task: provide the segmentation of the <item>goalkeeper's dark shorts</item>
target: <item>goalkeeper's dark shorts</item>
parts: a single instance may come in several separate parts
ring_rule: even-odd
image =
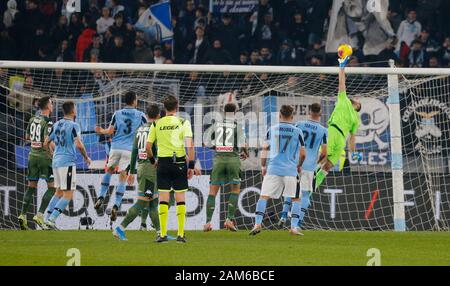
[[[184,192],[188,190],[187,168],[186,159],[185,157],[176,157],[175,159],[172,157],[158,157],[157,173],[158,191],[161,192],[168,192],[172,191],[179,192]]]

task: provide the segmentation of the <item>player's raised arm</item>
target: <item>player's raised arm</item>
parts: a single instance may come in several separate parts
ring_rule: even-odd
[[[339,59],[339,94],[343,92],[345,93],[346,91],[346,87],[345,83],[346,79],[345,72],[344,70],[346,65],[350,58],[348,55],[347,57],[343,59]]]

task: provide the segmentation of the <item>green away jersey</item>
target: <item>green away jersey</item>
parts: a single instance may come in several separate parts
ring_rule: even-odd
[[[132,156],[130,166],[130,170],[134,175],[136,171],[136,160],[138,164],[150,163],[146,150],[147,139],[152,125],[155,125],[155,123],[146,123],[137,129],[134,141]],[[155,158],[157,155],[157,151],[156,144],[153,144],[152,151]]]
[[[41,115],[42,116],[35,116],[31,118],[27,127],[26,134],[31,142],[30,156],[41,157],[41,158],[52,159],[49,151],[43,148],[43,145],[45,138],[50,132],[52,128],[53,124],[49,118]]]
[[[244,130],[242,125],[238,124],[235,120],[230,120],[224,119],[223,122],[218,122],[213,125],[212,130],[212,144],[215,148],[216,153],[216,157],[232,156],[239,157],[239,149],[243,147],[246,139]]]
[[[339,92],[337,101],[334,109],[328,121],[328,126],[336,125],[342,132],[346,139],[349,133],[356,134],[360,124],[360,117],[357,111],[353,108],[352,103],[347,96],[346,92]]]

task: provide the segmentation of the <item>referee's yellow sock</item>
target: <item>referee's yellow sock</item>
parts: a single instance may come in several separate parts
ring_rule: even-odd
[[[160,231],[160,236],[163,237],[167,235],[167,229],[168,215],[169,207],[168,202],[163,202],[162,200],[159,204],[159,213]]]
[[[185,202],[177,202],[176,210],[178,223],[178,236],[184,237],[185,220],[186,214],[186,209]]]

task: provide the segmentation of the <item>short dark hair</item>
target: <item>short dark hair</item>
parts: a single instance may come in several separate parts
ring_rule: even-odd
[[[224,107],[224,112],[228,113],[229,112],[234,112],[232,113],[236,112],[237,108],[236,104],[232,103],[227,103]]]
[[[280,112],[283,117],[288,118],[292,116],[294,111],[293,107],[290,105],[282,105],[280,109]]]
[[[127,93],[126,91],[125,98],[125,103],[128,105],[132,105],[137,98],[136,93],[133,91],[128,91]]]
[[[309,110],[311,113],[320,114],[321,112],[321,104],[319,103],[314,103],[309,106]]]
[[[156,119],[160,113],[159,105],[153,104],[148,107],[146,112],[147,116],[151,119]]]
[[[65,101],[62,106],[63,111],[64,115],[68,115],[72,113],[75,107],[75,105],[74,101]]]
[[[173,111],[177,109],[178,105],[178,101],[176,97],[171,95],[165,97],[163,101],[164,106],[167,112],[168,111]]]
[[[38,105],[39,109],[43,110],[47,108],[48,103],[50,102],[51,98],[50,96],[45,96],[41,98],[38,101]]]

